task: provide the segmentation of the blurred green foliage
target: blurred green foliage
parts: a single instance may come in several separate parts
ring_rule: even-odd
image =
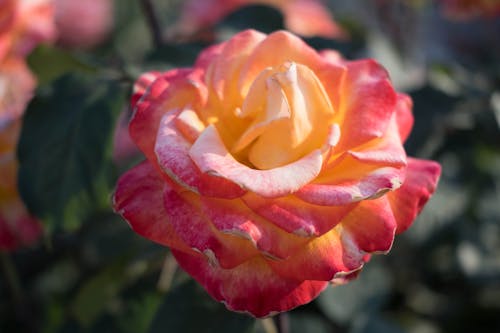
[[[267,321],[257,321],[243,314],[232,313],[214,301],[183,273],[171,267],[168,250],[137,236],[109,207],[112,187],[119,173],[129,166],[114,164],[111,158],[113,131],[120,111],[126,107],[133,79],[148,69],[162,70],[191,64],[208,41],[183,43],[169,42],[159,48],[153,47],[147,23],[136,0],[121,0],[116,7],[116,28],[109,40],[92,51],[70,51],[55,47],[40,47],[30,57],[29,62],[41,85],[26,113],[19,148],[21,192],[29,208],[41,218],[47,229],[45,241],[36,247],[2,255],[2,270],[0,276],[0,332],[42,332],[46,333],[83,332],[272,332]],[[375,57],[389,70],[396,85],[411,94],[414,102],[415,127],[406,145],[409,155],[438,160],[443,165],[443,173],[437,193],[409,231],[397,238],[389,256],[375,256],[357,280],[347,285],[326,290],[316,301],[290,312],[285,318],[292,333],[307,332],[391,333],[500,332],[500,156],[500,23],[498,19],[478,19],[466,22],[453,22],[442,17],[436,4],[429,0],[416,2],[330,0],[328,5],[353,37],[348,42],[314,38],[306,39],[313,47],[338,49],[348,58]],[[252,27],[268,32],[283,26],[283,16],[272,8],[253,6],[232,14],[215,27],[214,40],[220,40],[242,29]],[[177,15],[179,1],[155,1],[161,25],[166,28]]]

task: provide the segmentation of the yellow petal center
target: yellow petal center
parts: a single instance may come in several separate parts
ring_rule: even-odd
[[[292,62],[288,62],[276,68],[267,68],[261,72],[251,86],[238,116],[249,120],[250,124],[231,148],[234,154],[246,149],[248,153],[248,161],[255,167],[259,169],[270,169],[285,165],[294,161],[323,146],[328,137],[329,128],[333,118],[333,109],[323,86],[314,73],[306,66]]]

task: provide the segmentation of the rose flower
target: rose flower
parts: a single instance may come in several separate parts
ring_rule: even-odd
[[[55,0],[55,20],[59,36],[58,42],[62,45],[66,47],[89,49],[96,46],[103,42],[109,35],[113,28],[114,20],[114,0]]]
[[[31,98],[35,85],[35,79],[26,65],[25,58],[39,43],[52,40],[55,36],[55,27],[53,21],[53,7],[50,1],[46,0],[0,0],[0,35],[0,130],[6,123],[21,116],[27,103]]]
[[[31,98],[36,84],[36,80],[26,64],[25,58],[39,42],[54,40],[55,30],[53,19],[53,6],[50,0],[0,0],[0,65],[0,250],[13,250],[20,246],[31,244],[38,239],[42,231],[41,226],[38,221],[29,214],[20,197],[17,188],[17,161],[15,157],[16,146],[20,130],[21,118],[27,104]]]
[[[138,234],[169,247],[181,267],[190,274],[217,300],[223,302],[230,310],[248,312],[257,318],[288,310],[311,301],[331,283],[340,284],[354,278],[372,253],[388,253],[396,235],[407,229],[435,189],[440,172],[439,163],[407,157],[402,144],[412,128],[411,99],[394,90],[385,70],[373,60],[347,61],[334,51],[317,52],[291,33],[282,31],[267,35],[249,29],[202,52],[193,67],[143,75],[137,82],[133,98],[135,111],[129,126],[131,137],[146,156],[146,160],[123,175],[117,185],[113,200],[115,208]]]

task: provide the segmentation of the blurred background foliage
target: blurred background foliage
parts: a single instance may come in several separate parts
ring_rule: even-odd
[[[272,319],[258,320],[231,312],[209,298],[206,293],[176,266],[168,250],[138,236],[109,208],[113,186],[119,174],[142,158],[136,155],[119,164],[112,157],[113,131],[121,111],[131,114],[127,108],[133,81],[140,73],[151,69],[162,70],[191,64],[200,50],[211,42],[224,39],[247,27],[267,32],[283,28],[283,16],[278,10],[264,6],[245,7],[229,15],[216,25],[208,40],[170,41],[155,46],[139,0],[116,1],[114,31],[105,43],[91,50],[70,50],[55,46],[41,46],[30,55],[29,65],[39,78],[39,88],[26,113],[18,151],[20,163],[20,190],[29,208],[44,221],[45,237],[37,246],[1,254],[0,297],[0,332],[57,332],[104,332],[277,332]],[[500,19],[479,17],[456,21],[444,16],[437,1],[331,0],[326,4],[351,38],[339,41],[320,38],[304,38],[317,49],[332,48],[339,50],[349,59],[374,57],[388,69],[397,88],[410,94],[414,102],[415,127],[406,145],[409,155],[438,160],[443,165],[443,174],[436,194],[409,231],[397,238],[389,255],[373,257],[356,281],[344,286],[328,289],[316,300],[291,312],[280,321],[293,333],[308,332],[391,333],[500,332]],[[179,14],[180,1],[153,0],[160,25],[165,32]]]

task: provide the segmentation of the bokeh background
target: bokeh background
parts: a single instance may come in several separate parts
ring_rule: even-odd
[[[155,42],[148,13],[138,0],[116,0],[114,5],[112,30],[99,44],[82,47],[63,42],[38,47],[27,59],[39,82],[38,89],[25,114],[18,152],[20,162],[19,181],[21,193],[29,209],[41,218],[45,231],[41,240],[33,246],[1,253],[0,286],[0,332],[41,332],[45,333],[112,332],[140,333],[157,332],[277,332],[272,319],[258,320],[230,312],[207,296],[204,291],[177,268],[168,250],[136,235],[123,220],[111,211],[110,202],[114,184],[120,173],[142,159],[127,142],[118,147],[114,143],[131,111],[128,107],[133,79],[146,70],[163,70],[192,64],[199,51],[211,43],[222,40],[243,29],[252,28],[267,32],[285,28],[283,14],[279,9],[261,5],[246,6],[227,15],[215,24],[189,36],[180,34],[174,29],[182,8],[182,1],[152,0],[162,43]],[[397,238],[390,254],[374,256],[355,282],[327,290],[313,302],[290,312],[281,320],[291,333],[421,333],[500,332],[500,21],[496,13],[455,13],[445,9],[443,0],[329,0],[324,3],[346,35],[342,38],[304,37],[309,44],[319,49],[335,48],[350,59],[374,57],[387,68],[397,89],[409,93],[414,101],[415,126],[406,146],[409,155],[436,160],[442,164],[443,172],[437,192],[409,231]]]

